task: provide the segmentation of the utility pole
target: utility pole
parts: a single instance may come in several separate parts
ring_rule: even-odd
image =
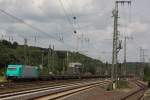
[[[140,78],[143,79],[144,73],[145,60],[145,57],[147,57],[147,54],[144,52],[148,49],[142,49],[144,48],[140,47],[140,56],[141,68],[139,69],[140,71]]]
[[[140,47],[140,62],[144,63],[145,61],[145,57],[147,56],[145,52],[147,49],[142,49],[144,48]]]
[[[126,75],[127,73],[126,60],[127,47],[127,37],[125,35],[124,42],[124,67],[122,73],[123,71],[123,75]]]
[[[43,56],[45,55],[43,55],[44,51],[42,49],[42,55],[41,53],[42,59],[41,58],[42,61],[41,62],[43,67],[44,61],[43,62],[44,58]]]
[[[50,59],[51,49],[51,45],[49,45],[48,52],[48,72],[50,72]]]
[[[122,48],[121,45],[121,40],[120,42],[119,38],[118,34],[119,36],[118,25],[118,17],[119,19],[118,12],[119,12],[118,9],[119,4],[124,5],[125,3],[130,4],[131,4],[131,1],[116,1],[115,4],[115,8],[112,13],[113,13],[114,23],[113,39],[113,43],[112,58],[112,62],[111,77],[112,81],[116,81],[117,79],[117,68],[118,58],[118,54],[121,48]]]
[[[35,32],[34,42],[35,42],[34,46],[36,47],[37,39],[37,34]]]
[[[67,50],[66,60],[66,64],[68,68],[69,62],[69,52]]]
[[[24,56],[25,60],[24,61],[24,65],[27,65],[27,38],[24,38]]]
[[[53,44],[52,50],[53,48],[52,53],[52,71],[54,71],[55,61],[55,49]]]
[[[127,60],[127,40],[132,39],[132,37],[129,37],[125,36],[124,39],[124,68],[122,70],[124,71],[122,71],[124,76],[125,75],[127,74],[127,68],[126,64]]]

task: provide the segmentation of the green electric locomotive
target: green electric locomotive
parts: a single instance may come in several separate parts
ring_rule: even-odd
[[[15,65],[11,64],[13,65],[8,65],[6,72],[6,75],[7,79],[38,79],[40,76],[40,70],[38,66],[34,66],[22,65],[17,65],[13,64]]]

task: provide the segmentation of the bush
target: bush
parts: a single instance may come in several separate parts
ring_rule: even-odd
[[[150,88],[150,81],[148,81],[148,88]]]
[[[119,80],[118,82],[117,80],[117,88],[129,88],[128,83],[128,82],[123,80]]]

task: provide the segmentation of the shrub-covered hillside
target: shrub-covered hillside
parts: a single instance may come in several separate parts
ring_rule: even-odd
[[[55,51],[51,49],[36,47],[24,45],[20,45],[16,42],[11,43],[11,42],[5,40],[1,40],[0,43],[0,68],[1,70],[5,69],[8,64],[18,64],[35,65],[42,65],[47,68],[51,71],[55,73],[60,73],[63,71],[67,70],[68,64],[71,62],[79,62],[83,64],[84,65],[83,70],[83,72],[89,72],[93,74],[98,73],[104,74],[106,72],[106,68],[109,73],[110,69],[110,68],[101,62],[101,61],[94,59],[91,58],[76,52],[62,51]]]

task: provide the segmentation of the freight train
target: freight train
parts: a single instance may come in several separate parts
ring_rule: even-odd
[[[56,80],[61,79],[79,79],[83,78],[81,79],[85,78],[83,79],[88,78],[105,78],[109,76],[106,76],[102,77],[104,76],[88,75],[75,74],[69,75],[71,74],[59,75],[47,74],[43,73],[45,74],[43,74],[39,66],[34,66],[20,65],[10,64],[12,65],[8,65],[6,72],[6,78],[9,80],[32,80],[30,79],[35,80],[52,80],[56,79],[54,80],[58,79]]]
[[[46,73],[45,71],[43,72],[40,67],[41,66],[35,66],[21,65],[12,64],[8,65],[6,72],[6,74],[5,74],[7,79],[10,80],[24,80],[22,81],[27,80],[53,80],[68,79],[79,79],[94,78],[110,78],[110,75],[97,75],[83,74],[85,75],[81,74],[77,73],[78,74],[72,74],[74,73],[70,74],[56,75],[50,73]],[[120,76],[120,78],[134,78],[134,76],[132,75],[129,75],[125,76]]]

